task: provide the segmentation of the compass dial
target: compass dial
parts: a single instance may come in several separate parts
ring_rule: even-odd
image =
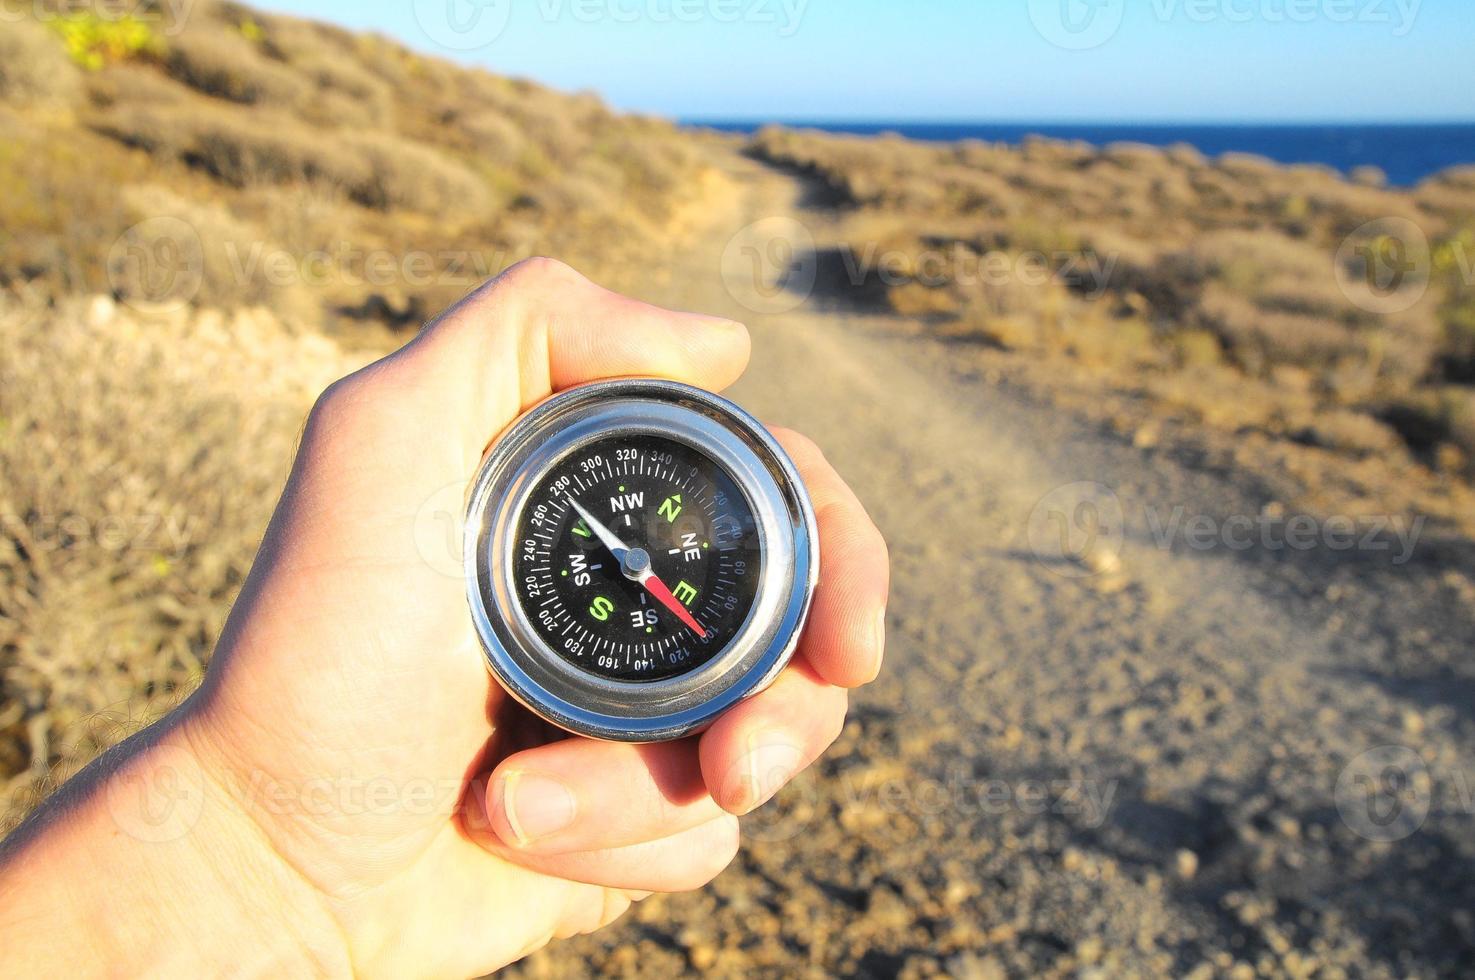
[[[548,646],[571,665],[600,677],[620,681],[655,681],[690,672],[706,664],[740,632],[752,612],[764,561],[753,509],[732,476],[709,456],[685,442],[649,434],[607,436],[581,445],[541,475],[516,519],[515,595],[525,617]]]

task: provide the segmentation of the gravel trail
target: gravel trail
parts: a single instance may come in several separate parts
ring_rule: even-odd
[[[722,173],[691,218],[690,242],[643,291],[654,301],[742,318],[754,332],[754,365],[732,394],[764,419],[809,433],[859,492],[893,548],[893,595],[887,667],[880,681],[855,697],[845,736],[819,767],[746,822],[748,842],[736,864],[701,895],[650,898],[607,934],[553,947],[518,968],[533,976],[594,969],[641,976],[707,971],[725,974],[991,977],[1101,971],[1103,975],[1434,975],[1454,973],[1475,955],[1475,549],[1459,539],[1438,539],[1403,514],[1351,522],[1290,512],[1261,481],[1181,452],[1139,447],[1010,383],[982,353],[871,312],[825,280],[835,262],[819,261],[816,289],[807,289],[809,241],[823,258],[845,239],[844,217],[816,207],[802,179],[713,151]],[[771,288],[774,270],[798,265],[788,291]]]

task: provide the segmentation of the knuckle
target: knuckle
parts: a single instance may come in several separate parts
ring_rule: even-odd
[[[328,435],[341,429],[361,414],[364,397],[362,393],[362,382],[357,373],[335,380],[319,395],[310,411],[308,421],[308,432],[317,435]]]
[[[376,438],[387,434],[397,416],[394,407],[394,385],[379,372],[386,370],[382,361],[334,381],[318,397],[309,413],[303,439],[304,443],[321,444],[346,438],[358,441]]]
[[[558,286],[583,281],[583,277],[569,265],[557,259],[544,256],[536,256],[522,260],[510,267],[498,279],[510,285],[529,286]]]

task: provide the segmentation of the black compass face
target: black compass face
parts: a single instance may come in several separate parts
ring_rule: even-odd
[[[652,435],[612,436],[581,447],[541,476],[517,518],[516,595],[526,617],[549,647],[574,666],[598,676],[621,681],[653,681],[687,673],[707,663],[736,637],[751,612],[760,576],[762,555],[754,516],[746,498],[727,472],[705,455],[685,443]]]

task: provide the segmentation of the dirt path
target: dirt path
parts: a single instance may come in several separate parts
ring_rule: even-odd
[[[846,736],[817,772],[749,822],[749,843],[737,865],[704,895],[649,901],[612,935],[541,954],[527,966],[534,973],[588,962],[653,976],[688,967],[732,972],[995,975],[1103,968],[1109,973],[1228,973],[1237,966],[1272,973],[1432,974],[1453,969],[1475,942],[1475,676],[1466,651],[1475,634],[1469,552],[1422,542],[1409,525],[1344,524],[1281,511],[1267,489],[1246,477],[1124,442],[1003,382],[979,353],[930,339],[884,316],[850,313],[822,289],[802,303],[764,283],[791,258],[781,239],[809,234],[821,251],[845,239],[842,217],[805,206],[805,186],[748,160],[724,157],[695,240],[646,291],[656,301],[740,317],[754,330],[755,362],[734,395],[763,418],[810,433],[858,490],[892,544],[894,582],[888,672],[857,699]]]

